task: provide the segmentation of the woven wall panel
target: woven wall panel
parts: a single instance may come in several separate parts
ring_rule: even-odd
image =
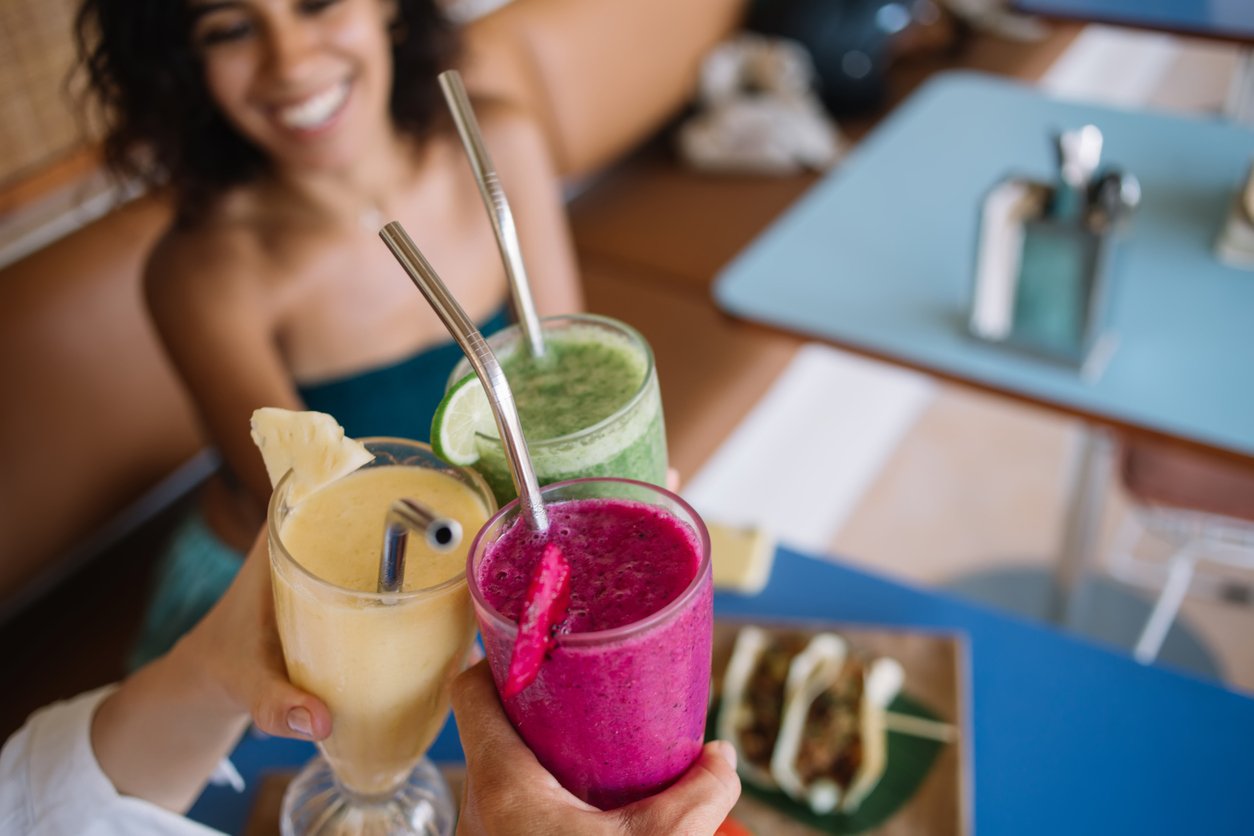
[[[76,61],[71,28],[77,0],[0,0],[0,187],[14,183],[63,157],[82,143],[79,125],[75,118],[74,103],[66,95],[66,77]]]

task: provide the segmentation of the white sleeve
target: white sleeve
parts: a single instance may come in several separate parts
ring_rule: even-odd
[[[90,744],[90,726],[97,707],[117,686],[110,685],[39,710],[6,742],[0,755],[0,833],[29,834],[33,836],[57,836],[80,833],[89,836],[185,836],[206,836],[217,832],[143,800],[120,795],[100,768]]]

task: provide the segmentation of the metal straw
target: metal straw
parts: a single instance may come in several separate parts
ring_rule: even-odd
[[[515,488],[523,511],[534,531],[545,531],[548,526],[548,519],[540,494],[539,485],[530,459],[517,410],[510,387],[499,362],[477,329],[398,221],[393,221],[383,227],[379,234],[444,324],[465,355],[485,389],[506,454]]]
[[[386,517],[384,542],[380,563],[377,589],[379,593],[393,593],[401,591],[404,582],[406,546],[409,532],[422,534],[430,548],[438,552],[446,552],[457,546],[462,539],[462,528],[456,520],[438,517],[428,508],[411,499],[401,498],[396,500],[390,508]]]
[[[532,356],[541,357],[545,352],[541,325],[534,304],[522,256],[521,247],[511,210],[487,149],[458,70],[448,70],[439,75],[438,80],[451,112],[490,218],[509,281],[513,303],[519,317],[519,323]]]

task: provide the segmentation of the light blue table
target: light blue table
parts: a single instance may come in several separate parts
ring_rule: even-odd
[[[1017,84],[971,73],[952,73],[928,83],[855,148],[852,154],[724,269],[715,284],[716,301],[731,314],[822,339],[1091,418],[1150,431],[1254,459],[1254,273],[1222,265],[1211,256],[1211,246],[1236,187],[1254,159],[1254,130],[1220,121],[1206,121],[1063,102]],[[1103,159],[1137,175],[1144,196],[1115,264],[1111,325],[1119,346],[1097,382],[1084,382],[1072,371],[976,342],[966,335],[965,324],[973,273],[978,203],[985,190],[1009,171],[1052,179],[1051,131],[1092,122],[1104,133]]]
[[[1063,411],[1097,425],[1144,431],[1254,461],[1254,273],[1226,266],[1212,257],[1212,245],[1233,195],[1254,158],[1254,130],[1225,121],[1195,119],[1058,101],[1020,84],[971,73],[949,73],[931,80],[856,147],[851,155],[741,253],[715,280],[716,303],[734,315]],[[1090,122],[1104,132],[1103,159],[1138,176],[1144,196],[1112,270],[1111,328],[1117,347],[1100,377],[1090,382],[1066,368],[976,341],[964,329],[973,279],[979,201],[993,183],[1010,172],[1050,180],[1055,169],[1050,135]],[[1090,433],[1080,451],[1057,576],[1067,602],[1083,583],[1103,471],[1094,452],[1099,442]]]
[[[715,613],[721,617],[818,619],[935,629],[966,634],[970,661],[968,724],[972,738],[974,831],[985,836],[1056,836],[1060,834],[1248,834],[1254,817],[1248,798],[1254,767],[1254,700],[1202,681],[1136,663],[1125,656],[994,611],[847,566],[780,549],[767,587],[759,596],[715,595]],[[259,778],[266,770],[294,768],[313,754],[312,745],[290,741],[247,739],[232,757],[249,784],[243,795],[222,787],[208,789],[190,813],[195,819],[234,834],[243,829]],[[459,760],[461,753],[451,722],[431,751],[435,760]]]

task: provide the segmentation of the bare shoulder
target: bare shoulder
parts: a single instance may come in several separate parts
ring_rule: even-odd
[[[159,239],[149,256],[144,272],[144,292],[150,311],[159,321],[166,317],[177,317],[184,321],[190,316],[201,316],[227,308],[265,292],[263,279],[270,272],[267,256],[256,234],[240,223],[216,220],[189,227],[173,226]]]
[[[547,138],[542,125],[532,112],[519,104],[500,98],[485,98],[474,101],[476,116],[495,163],[503,167],[507,161],[523,164],[532,163],[540,159],[545,162],[544,168],[549,168],[548,162],[552,157],[552,151],[547,144]]]

